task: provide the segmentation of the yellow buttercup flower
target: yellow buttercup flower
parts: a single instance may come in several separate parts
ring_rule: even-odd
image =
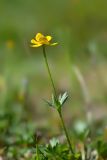
[[[39,33],[37,33],[34,39],[31,40],[31,47],[39,47],[43,45],[50,45],[51,46],[59,44],[57,43],[53,43],[49,42],[53,39],[52,38],[51,36],[44,36],[43,34]]]

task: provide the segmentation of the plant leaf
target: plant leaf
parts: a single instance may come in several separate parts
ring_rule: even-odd
[[[61,97],[61,93],[59,96],[59,101],[61,105],[61,106],[65,103],[68,98],[68,95],[66,91]]]
[[[47,106],[53,107],[54,109],[54,107],[53,103],[47,100],[43,99],[46,103],[47,104],[49,105]]]

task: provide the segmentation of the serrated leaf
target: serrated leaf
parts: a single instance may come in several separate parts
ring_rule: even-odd
[[[60,103],[59,100],[54,96],[56,95],[52,94],[52,103],[56,108],[57,106],[57,110],[60,105]]]
[[[50,140],[50,144],[52,148],[56,147],[57,144],[59,144],[59,140],[55,138],[53,138]]]
[[[47,106],[53,107],[54,109],[54,107],[53,103],[44,99],[44,100],[46,103],[47,104],[49,105]]]
[[[65,103],[68,98],[68,95],[66,91],[62,96],[60,94],[59,97],[59,101],[61,105],[61,106]]]
[[[55,107],[57,111],[60,112],[61,112],[61,105],[58,98],[53,94],[52,95],[52,102],[54,106],[54,109]]]

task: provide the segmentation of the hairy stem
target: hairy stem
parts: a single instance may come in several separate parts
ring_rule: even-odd
[[[36,160],[39,160],[39,156],[38,149],[38,144],[36,142]]]
[[[72,154],[74,154],[74,152],[71,144],[67,130],[64,122],[63,117],[61,112],[58,112],[61,120],[64,131],[65,132],[66,138],[68,142],[69,147]]]
[[[51,73],[47,59],[45,48],[44,44],[43,46],[43,55],[45,60],[46,66],[49,76],[52,86],[53,90],[56,100],[58,100],[57,97],[55,86],[53,81]],[[67,139],[70,150],[73,155],[74,155],[74,152],[72,148],[70,140],[68,134],[67,129],[66,129],[64,121],[62,115],[61,111],[61,107],[60,105],[60,110],[57,109],[58,112],[61,120],[64,131]],[[56,108],[59,108],[59,106],[56,106]],[[57,104],[56,103],[56,105],[57,105]]]
[[[45,46],[43,46],[43,54],[45,61],[45,62],[49,76],[53,89],[56,99],[57,97],[56,91],[55,87],[51,73],[48,62],[46,54]]]

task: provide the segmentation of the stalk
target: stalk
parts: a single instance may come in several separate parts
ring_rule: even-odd
[[[36,141],[36,159],[34,160],[39,160],[39,154],[38,151],[39,153],[38,148],[38,143]]]
[[[61,120],[62,126],[64,130],[65,134],[69,147],[70,150],[73,155],[74,155],[74,151],[73,151],[69,136],[64,122],[61,111],[61,105],[59,110],[58,111],[59,106],[60,105],[56,103],[56,107],[55,107],[57,110],[59,114],[59,116]],[[55,97],[58,103],[58,100],[55,87],[53,79],[51,73],[48,62],[46,54],[45,45],[43,45],[43,54],[46,66],[48,73],[51,83]]]
[[[70,140],[67,129],[66,128],[63,118],[62,113],[60,112],[58,112],[61,120],[62,126],[64,130],[66,137],[69,147],[70,150],[73,155],[74,153]]]
[[[46,66],[50,80],[52,85],[55,96],[57,98],[56,90],[55,87],[52,76],[48,62],[46,52],[44,44],[43,47],[43,54]]]

